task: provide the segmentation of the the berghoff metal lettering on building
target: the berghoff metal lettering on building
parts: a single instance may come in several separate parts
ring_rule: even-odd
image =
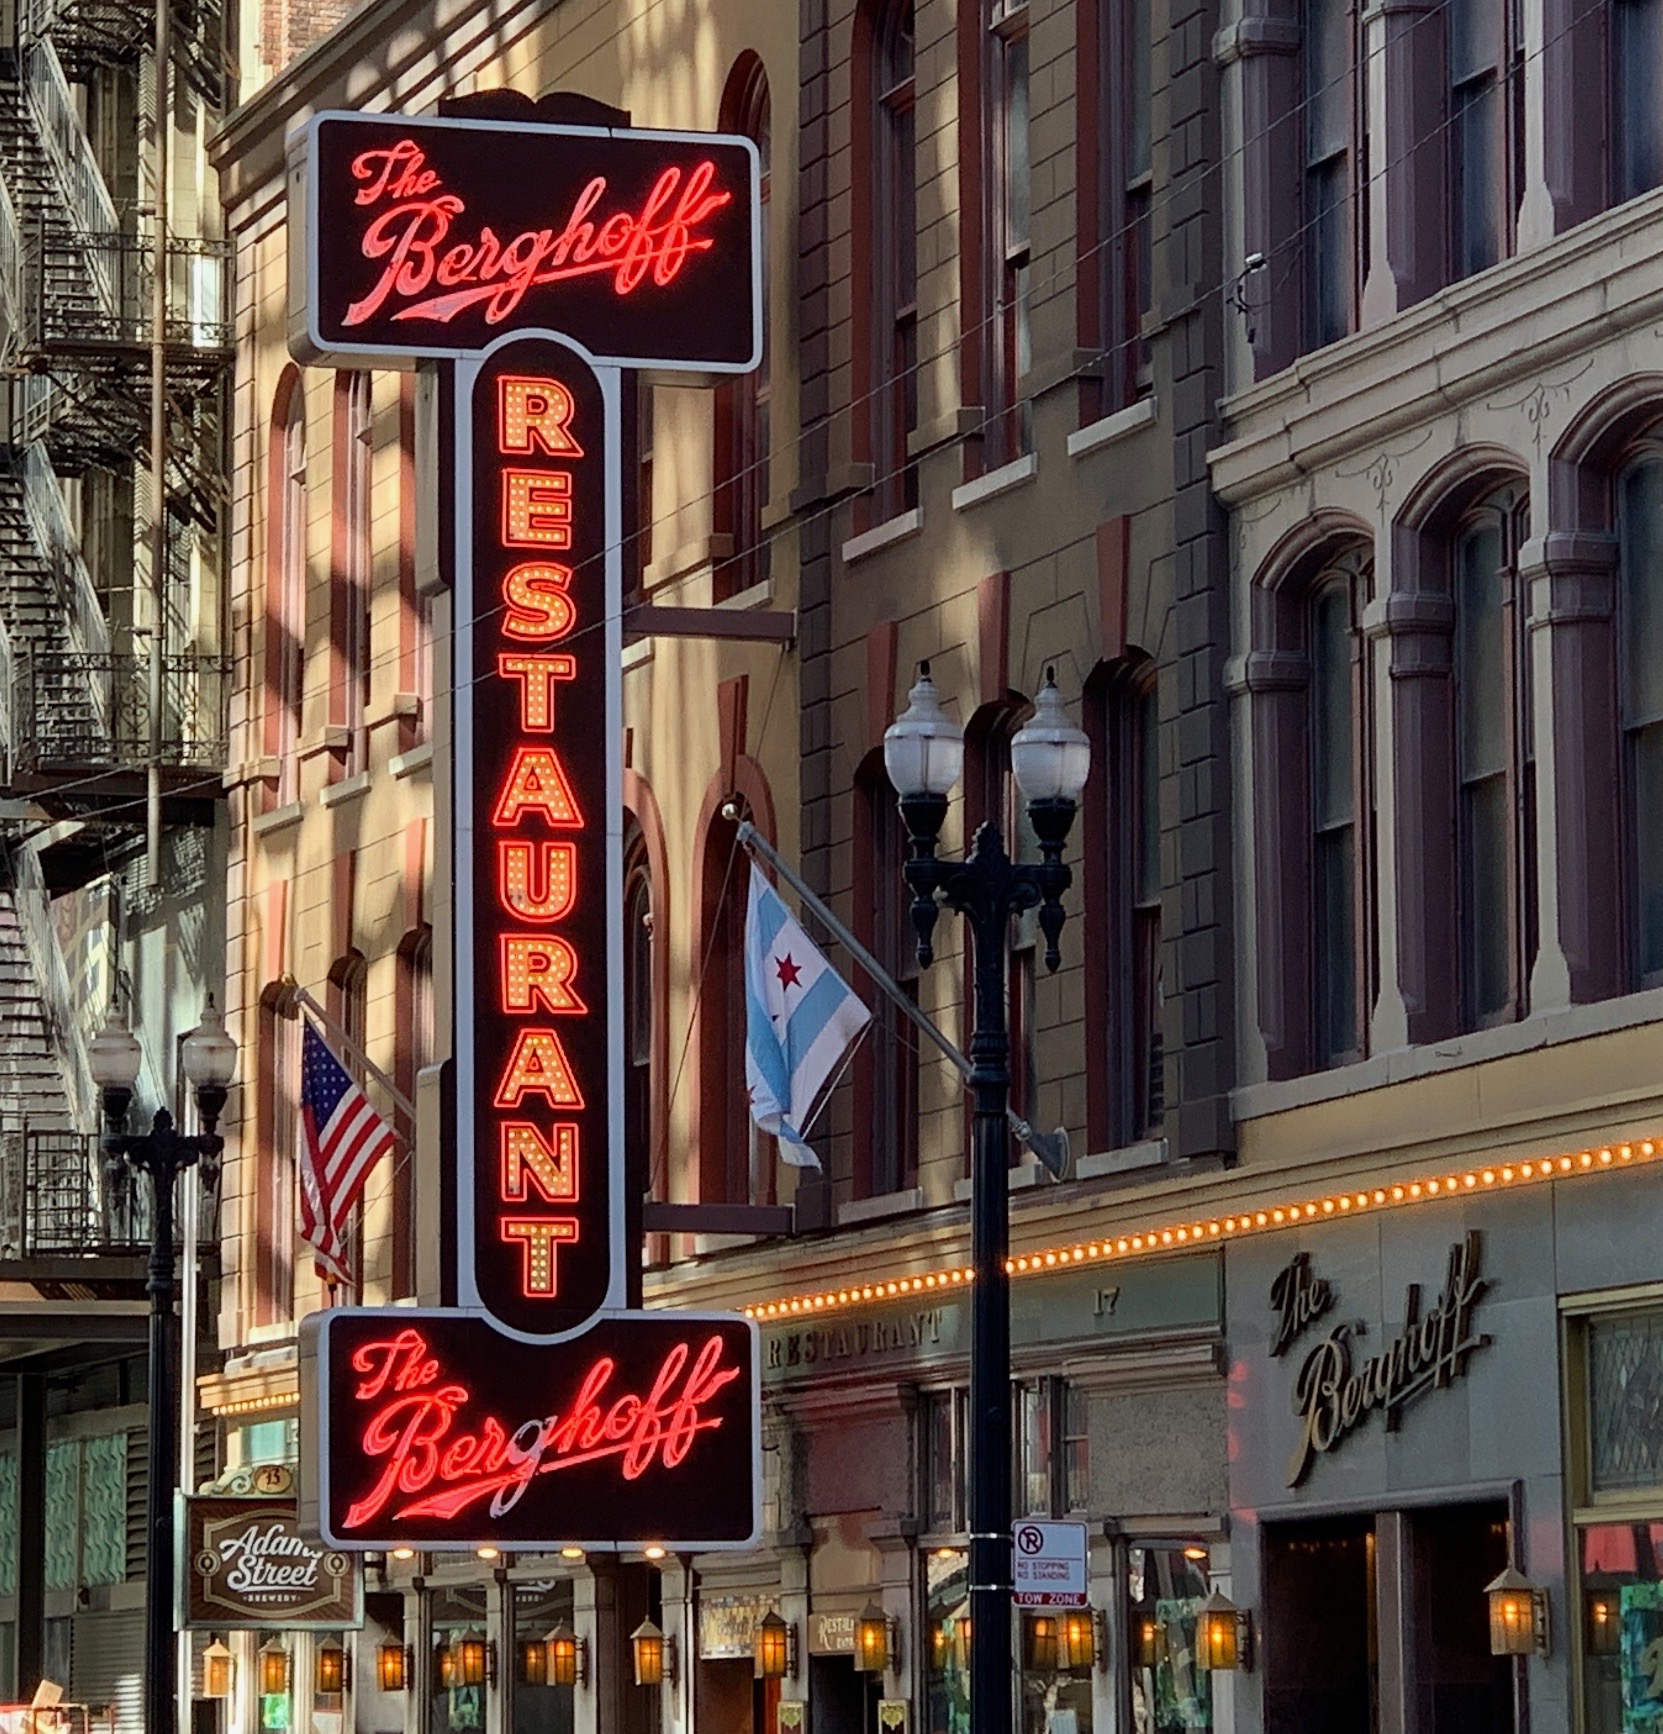
[[[1288,1465],[1287,1486],[1298,1487],[1309,1473],[1316,1454],[1330,1452],[1371,1414],[1379,1412],[1388,1431],[1397,1429],[1403,1407],[1428,1391],[1447,1386],[1465,1371],[1469,1355],[1492,1339],[1471,1329],[1471,1315],[1489,1285],[1480,1275],[1481,1238],[1475,1230],[1451,1247],[1443,1291],[1431,1309],[1422,1314],[1420,1284],[1408,1285],[1403,1328],[1383,1352],[1355,1364],[1352,1344],[1366,1329],[1360,1320],[1339,1324],[1309,1351],[1296,1380],[1292,1404],[1300,1422],[1300,1437]]]

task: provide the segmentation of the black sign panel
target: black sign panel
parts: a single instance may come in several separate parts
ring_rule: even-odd
[[[603,363],[747,372],[760,359],[758,156],[750,140],[734,137],[456,119],[328,113],[315,117],[290,143],[291,258],[290,347],[299,360],[337,364],[390,356],[437,358],[478,352],[515,330],[558,329]]]
[[[183,1501],[182,1591],[181,1626],[212,1629],[339,1629],[362,1624],[362,1579],[358,1561],[301,1533],[295,1498],[187,1497]]]
[[[303,1457],[302,1514],[331,1547],[355,1548],[504,1546],[542,1551],[569,1544],[600,1548],[658,1543],[691,1551],[753,1542],[760,1469],[756,1329],[742,1317],[664,1312],[604,1316],[575,1342],[553,1346],[509,1339],[475,1313],[389,1309],[335,1309],[311,1315],[302,1325],[302,1395],[320,1419],[322,1450]]]
[[[619,719],[609,677],[617,615],[607,512],[616,455],[602,383],[571,347],[546,339],[512,339],[467,373],[471,444],[457,453],[471,501],[472,569],[457,574],[458,667],[470,670],[457,701],[457,813],[471,817],[471,841],[460,881],[457,992],[462,1295],[514,1330],[547,1337],[576,1329],[610,1300],[615,1267],[613,1162],[622,1156],[621,1064],[614,1062],[612,929],[621,919],[621,900],[608,882],[621,869]]]

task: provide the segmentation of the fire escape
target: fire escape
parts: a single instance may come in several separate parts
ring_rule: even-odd
[[[165,486],[157,490],[151,468],[157,192],[143,177],[139,137],[155,129],[155,5],[170,5],[172,101],[163,120],[225,109],[230,82],[217,0],[17,0],[15,41],[0,47],[0,661],[0,1276],[31,1281],[48,1298],[128,1293],[147,1231],[140,1203],[100,1159],[85,1045],[104,1010],[67,961],[58,899],[113,876],[133,881],[145,854],[152,789],[159,784],[162,834],[174,844],[213,825],[225,766],[228,678],[218,624],[226,493],[225,431],[231,346],[228,247],[172,214],[166,239]],[[165,578],[155,583],[157,511]]]

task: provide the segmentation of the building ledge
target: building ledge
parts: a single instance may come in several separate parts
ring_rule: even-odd
[[[898,1191],[844,1202],[836,1207],[836,1221],[838,1228],[911,1213],[923,1207],[923,1194],[921,1188],[914,1187]]]
[[[1152,393],[1071,433],[1066,442],[1067,453],[1072,458],[1078,458],[1101,449],[1156,421],[1158,405]]]
[[[349,803],[365,795],[371,786],[371,772],[363,771],[326,787],[320,795],[320,803],[328,809]]]
[[[922,510],[915,507],[845,541],[841,547],[841,559],[846,566],[920,533],[922,528]]]
[[[431,766],[434,745],[429,741],[420,744],[403,753],[393,756],[389,762],[389,770],[395,779],[406,778]]]
[[[1038,454],[1030,452],[1010,462],[962,484],[952,490],[951,503],[955,511],[966,510],[1027,483],[1037,476]]]
[[[1232,1115],[1239,1123],[1425,1077],[1448,1073],[1488,1062],[1618,1031],[1663,1022],[1663,988],[1655,988],[1599,1002],[1548,1009],[1518,1021],[1423,1046],[1389,1051],[1356,1063],[1292,1079],[1241,1086],[1232,1093]]]
[[[287,829],[299,823],[304,815],[304,804],[297,800],[278,807],[264,814],[255,816],[250,822],[250,832],[257,837],[264,837]]]

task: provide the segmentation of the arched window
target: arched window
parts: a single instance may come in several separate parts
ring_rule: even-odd
[[[1121,1147],[1158,1133],[1164,1120],[1164,1070],[1159,773],[1159,700],[1155,665],[1148,657],[1135,653],[1097,671],[1088,683],[1085,710],[1088,729],[1094,734],[1094,773],[1086,791],[1085,908],[1088,968],[1092,977],[1087,1023],[1092,1058],[1088,1064],[1088,1136],[1094,1148]]]
[[[870,188],[864,234],[856,238],[856,248],[869,256],[871,276],[869,334],[872,402],[868,413],[874,485],[865,515],[870,524],[886,521],[918,506],[918,466],[909,456],[909,438],[917,426],[917,278],[915,44],[913,0],[872,0],[856,29],[866,31],[861,71],[866,75],[868,111],[861,117],[867,135],[859,141]]]
[[[755,371],[728,379],[717,389],[715,425],[716,453],[716,530],[728,539],[728,551],[717,564],[713,583],[718,601],[767,581],[771,568],[763,520],[769,496],[771,337],[770,333],[771,111],[767,77],[760,58],[748,52],[734,67],[722,104],[723,130],[745,134],[756,144],[761,161],[760,204],[762,324],[762,359]]]
[[[626,841],[624,879],[624,1110],[625,1142],[631,1173],[639,1177],[642,1190],[665,1196],[656,1166],[660,1153],[653,1148],[652,1102],[655,999],[653,976],[654,918],[652,875],[645,840],[637,826]]]
[[[297,747],[302,726],[306,617],[306,437],[304,391],[298,370],[289,369],[280,385],[270,429],[266,628],[266,712],[263,750],[277,760],[276,801],[281,805],[299,798]]]
[[[1526,528],[1520,491],[1506,488],[1488,497],[1469,513],[1456,533],[1453,551],[1458,883],[1462,1021],[1465,1028],[1485,1027],[1521,1015],[1535,948],[1534,769],[1530,746],[1527,604],[1516,575],[1517,548]]]
[[[858,972],[853,978],[874,1015],[871,1030],[856,1052],[854,1067],[855,1121],[853,1188],[856,1198],[902,1191],[917,1182],[919,1117],[919,1041],[917,1029],[889,997]],[[910,918],[911,894],[902,876],[908,843],[895,792],[876,753],[862,765],[854,786],[854,933],[912,1001],[917,1002],[918,970],[914,932]]]
[[[435,1038],[431,927],[424,925],[405,937],[398,950],[398,1027],[395,1038],[395,1083],[402,1094],[414,1104],[421,1072],[434,1062]],[[391,1195],[392,1219],[392,1299],[408,1298],[417,1292],[415,1149],[416,1129],[399,1118],[405,1143],[394,1153]]]
[[[1256,644],[1245,661],[1244,684],[1251,722],[1250,799],[1254,831],[1255,967],[1259,1023],[1269,1077],[1279,1080],[1357,1060],[1364,1055],[1377,970],[1372,885],[1374,814],[1370,768],[1370,680],[1359,623],[1373,577],[1371,546],[1346,522],[1273,567],[1254,586]]]
[[[1363,884],[1359,788],[1366,780],[1363,754],[1364,720],[1357,623],[1362,575],[1355,561],[1321,574],[1310,594],[1308,633],[1309,656],[1311,997],[1314,1064],[1323,1069],[1363,1056],[1365,973],[1359,941]]]
[[[293,1319],[296,1185],[300,1126],[301,1027],[297,1019],[278,1015],[275,987],[262,997],[259,1020],[259,1073],[254,1170],[253,1324],[258,1327],[284,1326]]]
[[[344,743],[331,758],[332,775],[337,779],[367,769],[367,723],[370,683],[372,388],[370,373],[338,374],[334,405],[334,519],[330,725],[344,732]]]
[[[1646,445],[1619,476],[1617,495],[1619,562],[1620,706],[1627,875],[1630,883],[1629,905],[1631,978],[1637,987],[1663,985],[1663,447]]]

